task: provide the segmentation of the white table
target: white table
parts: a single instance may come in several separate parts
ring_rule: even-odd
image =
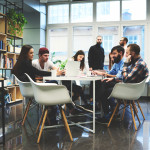
[[[71,81],[71,92],[72,90],[72,82],[75,80],[84,81],[82,80],[89,81],[93,81],[93,112],[92,110],[93,116],[93,129],[88,128],[81,125],[81,123],[73,123],[76,125],[85,129],[88,129],[86,130],[93,132],[91,133],[95,133],[95,82],[96,80],[100,80],[104,77],[100,76],[83,76],[69,77],[64,76],[54,77],[48,76],[50,77],[43,77],[43,82],[45,82],[47,80],[57,80],[61,81],[66,80]]]

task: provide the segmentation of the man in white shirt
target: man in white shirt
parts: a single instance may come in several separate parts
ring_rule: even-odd
[[[123,47],[125,51],[124,56],[125,58],[126,56],[126,52],[128,40],[128,38],[124,37],[122,37],[119,43],[121,47],[122,46]]]
[[[58,68],[54,65],[52,61],[48,60],[49,58],[49,50],[47,48],[43,47],[39,49],[39,54],[38,52],[39,58],[40,59],[36,59],[32,61],[32,65],[36,68],[43,71],[56,70],[57,70],[57,75],[61,75],[62,73],[63,72],[58,70],[60,69]]]

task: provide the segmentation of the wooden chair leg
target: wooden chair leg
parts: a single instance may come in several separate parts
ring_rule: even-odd
[[[137,129],[134,116],[131,103],[130,104],[130,108],[131,112],[134,125],[135,129],[136,131]]]
[[[134,107],[137,113],[138,113],[138,110],[134,101],[133,102],[133,103],[135,107]]]
[[[37,143],[41,142],[40,141],[40,140],[42,133],[45,122],[47,115],[48,110],[46,108],[45,112],[42,124],[38,138]]]
[[[28,103],[23,116],[22,125],[23,126],[25,122],[29,109],[30,106],[32,102],[32,99],[29,99]]]
[[[64,122],[64,125],[69,135],[71,141],[73,141],[72,135],[67,121],[65,114],[62,108],[61,107],[60,105],[59,108]]]
[[[136,110],[136,105],[135,107],[134,103],[132,103],[132,106],[136,116],[139,122],[140,125],[141,123],[139,117]]]
[[[138,106],[142,114],[144,121],[145,119],[145,117],[142,110],[140,105],[138,101],[137,102]]]
[[[124,105],[122,117],[122,121],[124,118],[126,106],[126,101],[124,101]]]
[[[45,112],[45,110],[43,111],[42,109],[42,114],[39,122],[37,127],[36,132],[37,133],[39,129],[41,123]]]
[[[117,110],[120,105],[120,103],[117,103],[117,104],[111,117],[107,126],[108,127],[109,127],[112,120]]]

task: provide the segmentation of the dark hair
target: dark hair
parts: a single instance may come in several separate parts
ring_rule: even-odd
[[[128,38],[124,37],[123,36],[124,40],[124,42],[125,40],[127,44],[128,42]]]
[[[124,54],[124,48],[122,46],[118,45],[116,46],[114,46],[111,50],[111,54],[114,50],[118,50],[116,51],[120,53],[121,51],[122,53],[122,57]]]
[[[130,51],[136,52],[134,53],[137,55],[141,54],[140,53],[140,49],[139,45],[135,44],[130,44],[126,47],[130,47]]]
[[[24,45],[21,50],[20,54],[16,63],[12,70],[12,74],[13,74],[17,75],[19,71],[20,70],[18,70],[20,65],[23,61],[28,59],[28,52],[29,52],[31,48],[34,48],[32,46],[28,45]]]
[[[74,56],[73,55],[74,61],[78,61],[77,60],[78,55],[84,55],[85,58],[85,54],[83,50],[78,50]],[[84,69],[85,65],[85,59],[84,57],[81,61],[80,68],[82,71]]]

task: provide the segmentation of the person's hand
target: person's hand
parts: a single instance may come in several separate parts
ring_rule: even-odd
[[[107,73],[103,72],[96,70],[95,70],[91,72],[93,73],[91,74],[96,75],[103,75],[103,76]]]
[[[114,78],[106,78],[102,80],[102,82],[106,81],[107,82],[113,81]]]
[[[90,71],[94,70],[91,68],[93,67],[89,68],[89,72]]]
[[[125,63],[126,62],[127,63],[131,62],[131,55],[129,55],[126,59]]]

